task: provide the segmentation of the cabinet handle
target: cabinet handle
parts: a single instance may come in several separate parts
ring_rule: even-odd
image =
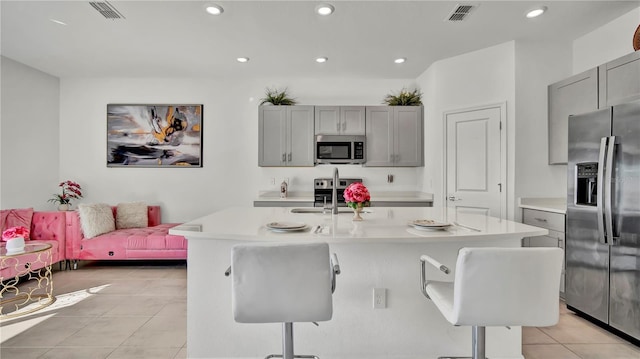
[[[286,155],[284,152],[282,155],[282,162],[286,162]]]
[[[547,219],[534,217],[535,220],[543,222],[547,222]]]
[[[340,132],[340,122],[337,122],[336,125],[336,131],[339,132]]]
[[[342,130],[345,131],[346,129],[346,124],[347,126],[346,122],[343,122],[342,125]]]
[[[290,152],[288,155],[288,160],[290,163],[292,159],[292,155]]]

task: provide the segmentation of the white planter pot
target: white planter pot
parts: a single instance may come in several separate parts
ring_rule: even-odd
[[[24,251],[25,243],[25,241],[23,237],[18,237],[10,239],[6,242],[6,247],[8,255],[9,254]]]

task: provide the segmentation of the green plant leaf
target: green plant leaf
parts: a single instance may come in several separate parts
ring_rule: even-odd
[[[295,105],[296,103],[295,99],[290,98],[286,88],[284,90],[280,91],[274,88],[275,89],[266,88],[265,97],[261,99],[260,106],[266,103],[270,103],[274,105]]]

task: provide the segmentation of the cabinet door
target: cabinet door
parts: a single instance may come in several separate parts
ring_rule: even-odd
[[[598,69],[596,68],[573,76],[560,82],[548,86],[548,136],[549,164],[566,164],[568,149],[567,143],[568,135],[568,116],[592,111],[598,109]]]
[[[287,166],[314,166],[314,106],[290,106],[287,112],[287,122],[288,126],[287,137]]]
[[[599,69],[599,84],[600,108],[616,105],[640,99],[640,52],[635,52],[600,66]]]
[[[423,125],[422,106],[394,106],[394,166],[404,166],[409,167],[422,166],[423,152]]]
[[[350,135],[365,135],[365,107],[361,106],[340,106],[341,134]]]
[[[285,166],[286,160],[286,143],[285,138],[287,111],[286,107],[282,106],[259,106],[259,166]]]
[[[366,107],[366,136],[367,142],[366,146],[367,156],[365,166],[369,167],[384,166],[393,166],[393,142],[394,134],[393,107],[385,106],[377,106],[369,107]]]
[[[342,125],[340,119],[340,107],[336,106],[315,106],[315,134],[333,135],[340,134],[342,129]]]

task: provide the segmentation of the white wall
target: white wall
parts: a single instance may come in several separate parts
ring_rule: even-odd
[[[498,45],[436,62],[417,78],[417,83],[427,94],[425,108],[425,166],[423,176],[425,191],[434,193],[434,206],[442,206],[445,188],[443,181],[444,164],[443,159],[444,134],[443,113],[453,110],[507,102],[507,114],[506,129],[508,138],[507,149],[509,168],[507,188],[509,202],[507,211],[509,218],[513,218],[514,208],[513,209],[515,146],[514,142],[515,136],[515,61],[514,50],[516,44],[512,41]]]
[[[46,202],[55,193],[59,193],[59,147],[60,141],[73,142],[79,136],[75,131],[59,133],[59,79],[5,57],[1,58],[1,117],[0,166],[2,170],[0,177],[0,208],[19,208],[32,207],[37,210],[55,210],[56,206]]]
[[[566,197],[566,165],[548,165],[548,85],[571,75],[571,42],[529,41],[517,41],[515,46],[516,106],[515,141],[516,145],[515,160],[515,198],[522,197]],[[520,219],[521,213],[516,210],[516,219]]]
[[[113,204],[120,202],[137,200],[162,205],[164,222],[181,222],[190,220],[229,206],[251,206],[259,191],[277,190],[283,178],[290,178],[290,191],[313,191],[313,178],[332,176],[332,166],[320,166],[313,168],[261,168],[257,166],[258,150],[258,104],[266,87],[287,87],[300,104],[325,105],[379,105],[387,93],[416,85],[413,80],[369,79],[365,80],[319,79],[290,79],[222,80],[211,78],[167,79],[103,78],[66,78],[61,80],[60,93],[60,128],[62,132],[79,134],[71,140],[60,142],[60,177],[77,181],[83,185],[86,203],[103,202]],[[110,103],[199,103],[204,105],[203,136],[203,168],[106,168],[106,105]],[[339,167],[341,177],[355,176],[363,177],[375,197],[375,191],[415,190],[420,187],[417,168],[375,169],[344,165]],[[396,181],[392,184],[386,184],[387,173],[394,173]],[[275,178],[276,185],[271,185],[271,178]]]
[[[633,35],[640,22],[640,7],[577,39],[573,43],[573,73],[576,74],[598,66],[634,51],[632,43]]]

